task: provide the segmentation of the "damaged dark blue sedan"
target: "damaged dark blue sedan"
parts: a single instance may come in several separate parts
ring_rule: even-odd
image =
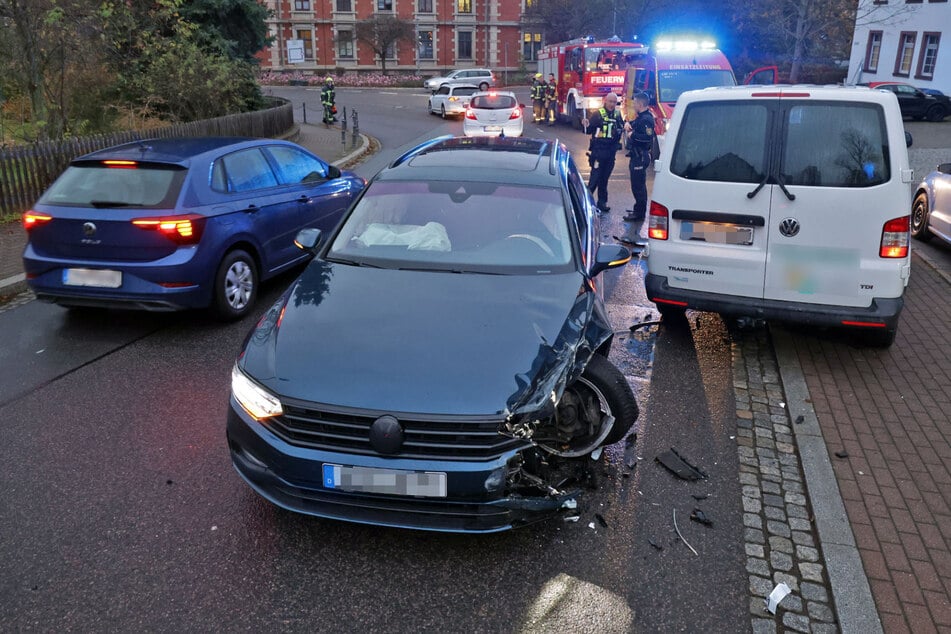
[[[598,219],[590,195],[565,146],[548,140],[439,138],[415,148],[378,173],[332,236],[311,228],[298,234],[297,245],[317,256],[250,333],[233,370],[227,434],[234,467],[255,491],[278,506],[310,515],[387,526],[455,532],[490,532],[508,529],[573,507],[600,448],[626,436],[639,412],[626,378],[607,358],[614,334],[595,278],[604,270],[625,265],[631,254],[619,245],[598,245]]]

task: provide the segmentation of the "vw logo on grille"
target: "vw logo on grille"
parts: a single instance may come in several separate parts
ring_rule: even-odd
[[[782,235],[786,237],[794,237],[799,233],[800,225],[796,219],[792,218],[784,218],[779,225],[779,230]]]
[[[369,432],[370,443],[374,450],[381,454],[395,454],[400,450],[403,443],[404,437],[403,428],[395,417],[389,415],[385,415],[375,420],[371,426]]]
[[[85,236],[90,237],[94,236],[97,230],[97,228],[95,224],[91,222],[87,222],[83,224],[82,230]]]

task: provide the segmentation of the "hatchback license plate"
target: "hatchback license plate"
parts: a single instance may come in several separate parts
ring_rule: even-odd
[[[443,472],[421,472],[376,468],[354,467],[331,464],[323,464],[323,483],[325,488],[336,489],[351,492],[371,493],[423,497],[447,497],[447,474]]]
[[[119,288],[122,283],[122,271],[75,268],[63,269],[63,284],[69,286],[81,286],[111,288]]]
[[[747,245],[753,244],[753,229],[749,227],[727,224],[707,222],[695,222],[683,221],[681,225],[681,231],[680,236],[682,240],[704,241],[711,243]]]
[[[501,126],[485,126],[484,129],[485,132],[499,132],[502,130]]]

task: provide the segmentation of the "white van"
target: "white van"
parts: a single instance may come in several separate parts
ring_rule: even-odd
[[[829,86],[743,86],[686,92],[680,97],[656,171],[650,208],[647,294],[662,314],[689,308],[731,315],[864,329],[870,342],[887,346],[893,342],[910,272],[909,210],[912,178],[901,114],[894,94],[865,88]]]

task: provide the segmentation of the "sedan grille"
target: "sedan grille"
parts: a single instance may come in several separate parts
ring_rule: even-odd
[[[491,459],[511,450],[527,446],[526,442],[501,435],[498,431],[501,421],[499,417],[471,416],[444,416],[395,413],[405,433],[402,449],[392,457],[455,460]],[[378,417],[392,413],[332,408],[316,404],[283,401],[284,415],[265,421],[268,428],[285,441],[295,446],[324,450],[369,455],[378,455],[369,442],[369,429]]]

